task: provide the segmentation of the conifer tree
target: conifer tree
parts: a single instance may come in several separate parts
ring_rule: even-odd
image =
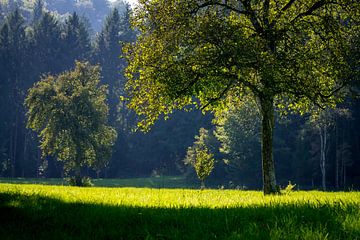
[[[44,13],[44,4],[43,0],[36,0],[35,4],[34,2],[33,15],[33,22],[35,23],[39,21],[42,17]]]
[[[81,19],[75,11],[65,22],[64,40],[63,51],[63,55],[62,57],[64,65],[64,70],[70,68],[73,64],[75,60],[81,60],[88,59],[91,47],[90,39],[88,31],[85,24]]]

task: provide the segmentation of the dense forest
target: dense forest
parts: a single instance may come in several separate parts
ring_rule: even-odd
[[[124,69],[128,65],[122,54],[123,44],[136,41],[137,31],[130,27],[131,6],[120,0],[112,3],[106,1],[94,0],[79,1],[73,0],[19,1],[9,0],[0,2],[0,177],[46,177],[51,178],[64,177],[64,166],[54,158],[41,156],[39,148],[39,140],[35,133],[26,128],[26,110],[23,103],[29,89],[43,76],[57,74],[74,68],[75,60],[88,61],[101,67],[102,83],[108,85],[109,123],[116,129],[118,136],[111,159],[106,167],[97,173],[88,167],[81,170],[91,177],[116,178],[170,175],[183,175],[192,180],[196,179],[195,171],[188,165],[192,146],[198,144],[206,144],[215,157],[215,166],[208,180],[215,185],[222,185],[226,187],[261,188],[260,117],[252,100],[240,108],[234,104],[223,116],[204,114],[200,110],[175,111],[168,120],[161,119],[146,133],[135,131],[138,118],[126,105],[126,98]],[[278,181],[283,187],[290,181],[303,189],[319,188],[338,189],[360,188],[360,102],[358,98],[357,86],[351,86],[353,91],[345,101],[334,109],[325,109],[317,113],[301,115],[276,114],[274,155]],[[352,56],[352,61],[357,62],[360,56],[358,47]],[[360,42],[359,37],[353,41]]]

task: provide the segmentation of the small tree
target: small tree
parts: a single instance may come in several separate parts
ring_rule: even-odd
[[[208,130],[204,129],[205,128],[200,128],[199,132],[199,136],[195,136],[196,142],[195,140],[194,145],[188,148],[187,153],[185,160],[184,159],[185,164],[189,164],[194,167],[195,170],[198,177],[201,182],[201,189],[205,188],[205,180],[211,173],[214,168],[214,159],[213,155],[209,150],[206,143],[209,137]]]
[[[27,126],[38,133],[41,143],[40,147],[42,151],[43,156],[51,155],[64,163],[64,167],[66,172],[72,171],[75,175],[75,184],[78,186],[82,185],[81,172],[81,167],[88,166],[95,168],[96,170],[100,167],[105,167],[111,154],[111,149],[117,136],[115,130],[107,124],[108,108],[106,101],[106,86],[99,86],[100,78],[100,74],[99,67],[91,65],[87,63],[76,62],[76,67],[74,71],[69,72],[65,72],[57,76],[47,76],[37,83],[29,91],[25,101],[25,105],[28,109],[27,114],[28,119]]]

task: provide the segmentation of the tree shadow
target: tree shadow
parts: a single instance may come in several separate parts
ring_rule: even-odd
[[[345,207],[334,205],[322,205],[318,207],[307,205],[278,205],[215,209],[205,208],[166,208],[123,206],[124,205],[114,206],[100,204],[78,203],[68,203],[58,199],[36,195],[26,196],[16,193],[0,193],[0,239],[150,239],[298,239],[360,239],[360,229],[350,226],[345,226],[343,221],[349,217],[358,220],[359,206],[350,204]]]

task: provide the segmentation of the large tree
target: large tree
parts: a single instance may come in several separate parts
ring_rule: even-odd
[[[77,62],[75,70],[70,72],[66,72],[55,77],[51,76],[45,77],[32,88],[29,91],[25,104],[28,109],[27,115],[28,119],[27,126],[37,132],[41,140],[41,148],[44,156],[54,156],[60,161],[64,161],[65,170],[75,172],[75,184],[79,186],[82,184],[81,175],[81,167],[86,166],[92,167],[96,170],[105,167],[110,156],[112,147],[115,141],[117,135],[114,129],[107,124],[108,108],[106,101],[106,87],[100,84],[100,76],[99,67],[92,66],[87,63],[83,63]]]
[[[181,108],[194,103],[204,110],[217,110],[227,108],[228,98],[241,100],[245,96],[251,96],[257,101],[261,115],[262,137],[263,190],[266,195],[277,192],[272,146],[273,146],[274,111],[279,108],[297,110],[304,112],[309,110],[311,104],[322,105],[334,105],[342,96],[344,86],[351,81],[353,74],[350,69],[347,57],[350,37],[358,19],[360,7],[358,1],[346,0],[277,0],[155,0],[151,1],[140,0],[134,14],[133,24],[141,33],[136,44],[128,46],[128,88],[131,99],[129,106],[145,118],[140,123],[140,127],[147,127],[163,114],[167,115],[177,108]]]

